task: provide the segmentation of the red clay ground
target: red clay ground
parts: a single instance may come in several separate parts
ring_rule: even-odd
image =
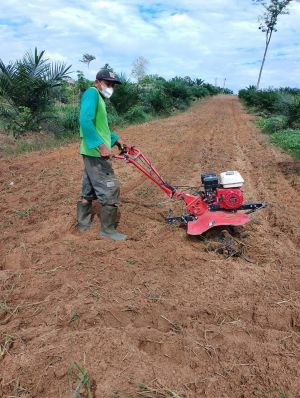
[[[162,217],[172,205],[160,190],[130,165],[116,161],[114,166],[122,185],[122,212],[119,229],[132,237],[127,242],[115,243],[97,237],[99,223],[96,216],[91,230],[81,234],[75,230],[75,208],[81,181],[82,163],[76,145],[46,152],[38,152],[0,162],[1,199],[0,342],[0,397],[47,398],[72,397],[72,390],[79,384],[70,369],[75,362],[88,371],[92,380],[92,397],[103,398],[147,397],[267,398],[300,397],[300,381],[299,250],[299,165],[287,155],[269,146],[235,97],[219,96],[196,104],[186,113],[126,129],[122,133],[124,140],[141,148],[170,182],[179,185],[199,185],[199,172],[238,169],[246,180],[244,190],[247,200],[267,201],[270,207],[254,214],[253,221],[244,228],[248,235],[243,241],[246,257],[227,258],[210,250],[210,241],[206,239],[188,238],[184,229],[166,225]],[[83,391],[73,397],[89,396]]]

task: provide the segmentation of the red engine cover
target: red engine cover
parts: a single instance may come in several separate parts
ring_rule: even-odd
[[[222,208],[230,210],[236,209],[240,207],[243,203],[243,195],[242,191],[238,188],[226,188],[221,189],[217,189],[216,192],[216,201]]]

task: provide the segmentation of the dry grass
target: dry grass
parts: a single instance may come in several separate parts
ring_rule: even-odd
[[[14,336],[7,334],[5,334],[4,337],[3,341],[0,345],[0,360],[4,358],[9,351],[9,350],[13,345],[15,339]]]
[[[116,397],[129,398],[136,398],[140,397],[149,398],[185,398],[185,395],[184,395],[164,386],[157,380],[154,380],[148,384],[140,383],[134,391],[115,391],[114,394]]]

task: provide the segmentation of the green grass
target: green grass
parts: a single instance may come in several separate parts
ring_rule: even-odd
[[[296,159],[300,159],[300,129],[295,129],[287,128],[287,121],[286,117],[282,116],[275,116],[273,117],[265,118],[263,117],[258,119],[256,122],[257,127],[261,129],[264,133],[268,134],[272,143],[277,146],[288,152],[292,156]]]
[[[71,367],[69,373],[70,376],[74,381],[76,383],[72,393],[72,398],[78,398],[83,397],[92,398],[94,397],[92,385],[93,383],[91,378],[87,370],[82,366],[81,366],[75,362],[71,365]]]
[[[286,130],[280,130],[272,134],[270,137],[271,142],[276,145],[283,149],[292,155],[295,159],[300,159],[300,130],[284,129]]]
[[[37,207],[36,205],[33,205],[23,210],[15,210],[15,214],[20,218],[23,219],[29,217],[34,211]]]

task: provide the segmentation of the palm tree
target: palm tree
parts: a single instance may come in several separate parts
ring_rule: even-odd
[[[22,59],[10,63],[7,67],[0,58],[0,116],[10,122],[18,123],[21,114],[25,111],[28,122],[24,124],[30,124],[30,128],[34,129],[51,103],[51,101],[54,97],[55,88],[63,84],[64,80],[68,77],[70,66],[60,62],[50,63],[48,59],[44,58],[45,51],[39,52],[36,47],[34,53],[27,52]]]

